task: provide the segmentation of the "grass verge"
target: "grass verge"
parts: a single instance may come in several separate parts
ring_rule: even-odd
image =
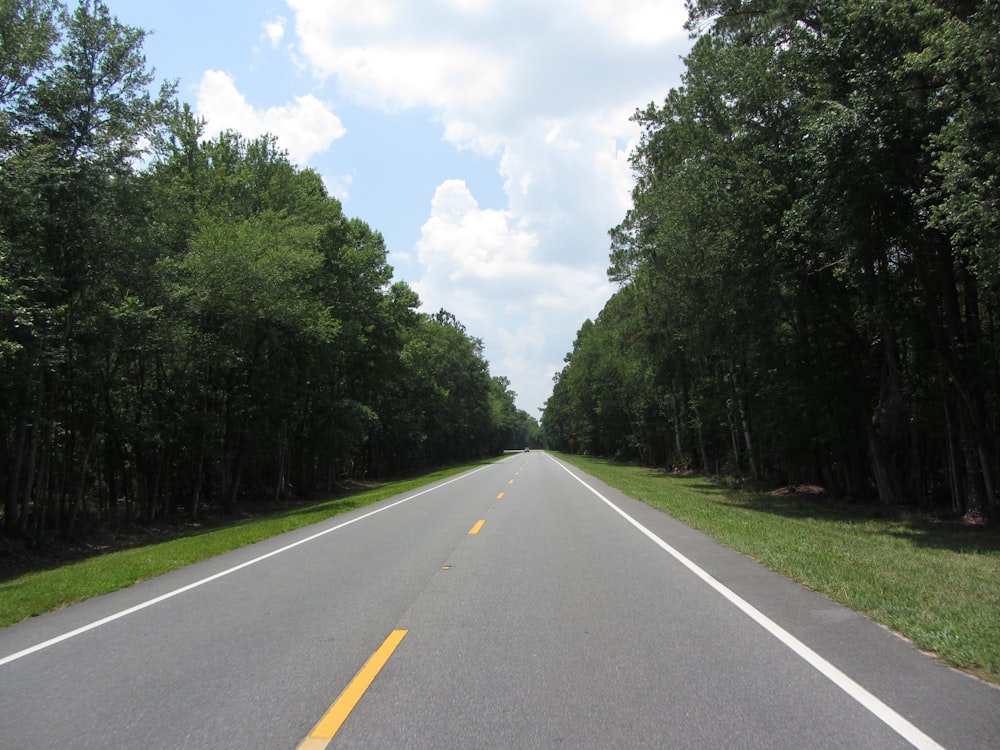
[[[840,503],[822,497],[795,495],[779,496],[728,490],[699,477],[680,477],[596,459],[564,455],[560,457],[630,496],[663,511],[768,567],[886,626],[952,666],[1000,685],[1000,533],[994,529],[970,528],[954,524],[925,521],[903,521],[886,518],[881,508]]]
[[[370,488],[311,505],[306,505],[241,520],[218,528],[193,530],[170,540],[104,554],[46,570],[29,572],[0,582],[0,628],[54,609],[117,590],[170,571],[331,517],[455,475],[496,459],[452,467],[418,477],[378,484]]]

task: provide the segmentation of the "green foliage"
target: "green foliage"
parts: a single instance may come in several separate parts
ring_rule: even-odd
[[[316,247],[319,229],[272,213],[262,213],[249,219],[235,222],[205,220],[192,239],[188,253],[176,262],[178,281],[173,294],[179,297],[192,315],[205,320],[211,320],[224,332],[227,339],[252,345],[257,338],[280,329],[323,342],[332,341],[338,328],[316,291],[318,274],[323,264],[323,256]]]
[[[196,520],[207,506],[232,511],[247,497],[277,500],[333,488],[353,478],[389,475],[499,452],[515,432],[514,394],[491,378],[481,347],[451,315],[419,315],[419,299],[404,282],[394,282],[382,236],[362,221],[345,217],[315,172],[294,166],[271,135],[249,140],[231,131],[206,139],[203,124],[167,85],[154,97],[142,49],[145,32],[119,23],[99,0],[83,0],[71,11],[54,2],[6,0],[0,6],[0,340],[0,493],[4,533],[42,544],[55,535],[71,537],[89,523],[115,525],[184,515]]]
[[[632,159],[637,179],[631,211],[611,233],[610,276],[623,286],[596,321],[584,323],[542,418],[549,443],[622,458],[746,476],[756,481],[821,483],[842,496],[878,496],[887,505],[931,505],[976,519],[989,516],[996,498],[996,426],[1000,421],[997,333],[997,132],[992,123],[998,106],[997,10],[995,2],[759,2],[727,0],[691,3],[689,27],[697,33],[681,88],[635,115],[644,132]]]
[[[55,21],[57,3],[52,0],[0,0],[0,113],[5,117],[10,115],[9,109],[27,89],[32,78],[49,63],[53,46],[59,37]]]

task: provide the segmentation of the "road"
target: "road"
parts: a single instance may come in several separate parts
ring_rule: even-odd
[[[523,453],[425,488],[0,631],[0,750],[27,748],[212,748],[407,748],[768,748],[935,748],[996,750],[1000,745],[1000,691],[934,662],[888,631],[716,544],[669,517],[630,499],[542,452]]]

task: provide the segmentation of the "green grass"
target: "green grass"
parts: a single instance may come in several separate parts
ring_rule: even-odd
[[[315,504],[246,519],[217,528],[196,530],[166,541],[107,553],[50,569],[30,572],[0,582],[0,628],[33,616],[96,596],[108,593],[173,570],[328,518],[452,476],[487,462],[476,462],[409,479],[379,484],[371,488]]]
[[[630,496],[659,509],[768,567],[865,615],[911,640],[918,648],[935,653],[943,662],[1000,684],[1000,533],[993,529],[969,528],[955,524],[887,519],[879,508],[841,503],[819,496],[778,496],[729,490],[697,477],[680,477],[595,459],[563,455],[566,460]]]

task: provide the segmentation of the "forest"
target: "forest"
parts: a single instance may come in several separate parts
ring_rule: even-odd
[[[248,500],[274,502],[332,490],[349,480],[393,476],[498,453],[538,439],[535,419],[517,409],[508,379],[490,373],[481,342],[446,310],[427,315],[411,287],[393,278],[383,237],[362,220],[346,217],[316,172],[293,165],[271,136],[249,139],[231,131],[207,138],[202,123],[169,83],[157,88],[142,51],[145,31],[122,25],[100,0],[83,0],[71,8],[55,0],[0,0],[0,527],[0,536],[40,545],[77,536],[83,530],[177,518],[197,521],[205,512],[234,513]]]
[[[551,446],[669,469],[701,471],[763,487],[819,485],[835,496],[983,523],[996,515],[1000,389],[1000,4],[994,0],[688,0],[692,43],[681,85],[634,115],[643,135],[630,157],[635,178],[632,207],[611,234],[609,275],[619,286],[597,318],[582,324],[543,413],[542,431]]]

